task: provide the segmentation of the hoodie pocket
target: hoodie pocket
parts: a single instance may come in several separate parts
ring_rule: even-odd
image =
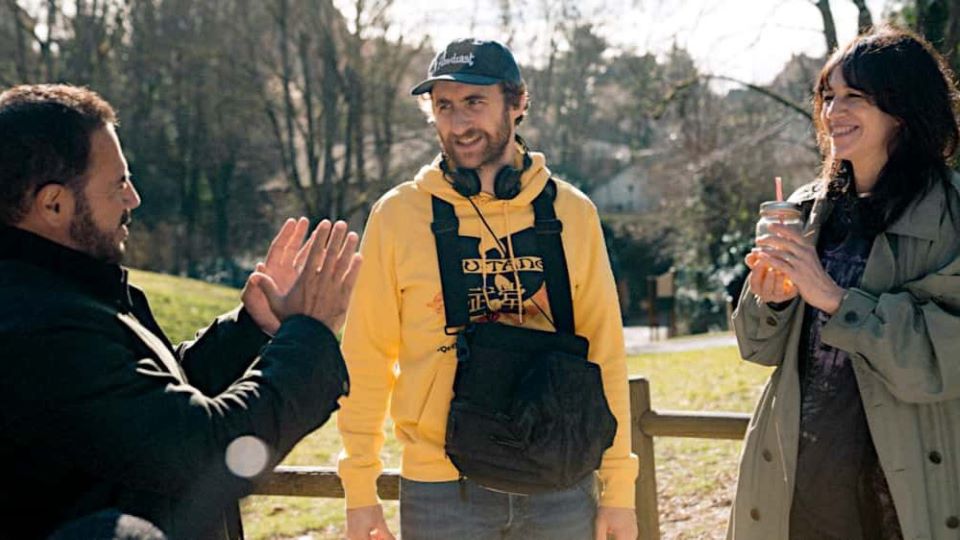
[[[438,362],[431,381],[425,391],[425,398],[417,422],[417,431],[425,439],[441,447],[443,446],[447,419],[453,394],[453,383],[456,370],[456,358],[444,358]]]

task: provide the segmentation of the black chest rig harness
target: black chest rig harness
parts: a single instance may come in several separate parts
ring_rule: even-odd
[[[438,254],[447,332],[455,335],[458,361],[451,406],[446,428],[445,451],[461,474],[492,490],[528,494],[567,489],[598,468],[604,451],[612,445],[617,423],[605,398],[599,366],[588,361],[589,340],[574,333],[574,317],[569,277],[561,239],[562,223],[557,220],[553,203],[558,188],[551,179],[534,201],[536,244],[544,265],[544,276],[556,333],[489,322],[470,322],[467,300],[468,291],[462,268],[462,255],[458,242],[459,221],[451,204],[433,196],[433,229]]]

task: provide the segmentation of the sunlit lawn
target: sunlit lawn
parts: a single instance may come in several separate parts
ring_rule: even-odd
[[[129,279],[131,283],[144,289],[155,316],[173,343],[192,338],[197,330],[207,325],[218,315],[239,305],[239,291],[228,287],[213,285],[200,281],[135,270],[131,270]]]
[[[662,528],[673,538],[721,538],[740,442],[658,438],[655,442]],[[734,347],[702,351],[643,355],[629,359],[630,373],[643,375],[650,379],[653,407],[661,409],[751,412],[770,369],[741,362]],[[250,497],[242,503],[246,537],[254,539],[304,538],[327,539],[342,538],[344,513],[342,500],[283,497]],[[235,306],[238,301],[238,292],[232,289],[148,273],[135,272],[130,279],[145,288],[159,320],[174,341],[192,336],[194,331],[217,314]],[[339,444],[334,420],[301,442],[283,463],[292,465],[335,465]],[[399,451],[388,425],[384,459],[387,467],[398,467]],[[398,524],[396,503],[386,503],[388,520],[395,533]],[[704,513],[703,507],[713,508],[708,519],[691,515]]]

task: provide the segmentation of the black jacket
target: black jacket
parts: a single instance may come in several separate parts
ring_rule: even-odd
[[[273,339],[263,334],[242,308],[220,317],[193,340],[173,348],[157,324],[141,290],[126,284],[126,271],[16,228],[0,229],[0,485],[0,538],[42,538],[69,520],[109,507],[151,520],[173,538],[236,538],[241,536],[236,500],[251,490],[250,482],[232,475],[224,464],[225,447],[238,436],[253,435],[268,444],[273,466],[304,436],[325,423],[348,388],[348,378],[336,338],[324,324],[303,315],[286,320]]]

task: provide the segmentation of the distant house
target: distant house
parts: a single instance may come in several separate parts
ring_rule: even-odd
[[[630,165],[611,177],[596,184],[589,194],[594,203],[602,213],[629,213],[642,212],[651,208],[651,201],[647,193],[648,189],[648,171],[644,165]]]
[[[614,173],[592,185],[588,194],[602,214],[638,215],[648,212],[658,207],[664,195],[656,179],[664,173],[663,169],[666,163],[673,161],[670,150],[657,148],[634,151],[631,160]]]

